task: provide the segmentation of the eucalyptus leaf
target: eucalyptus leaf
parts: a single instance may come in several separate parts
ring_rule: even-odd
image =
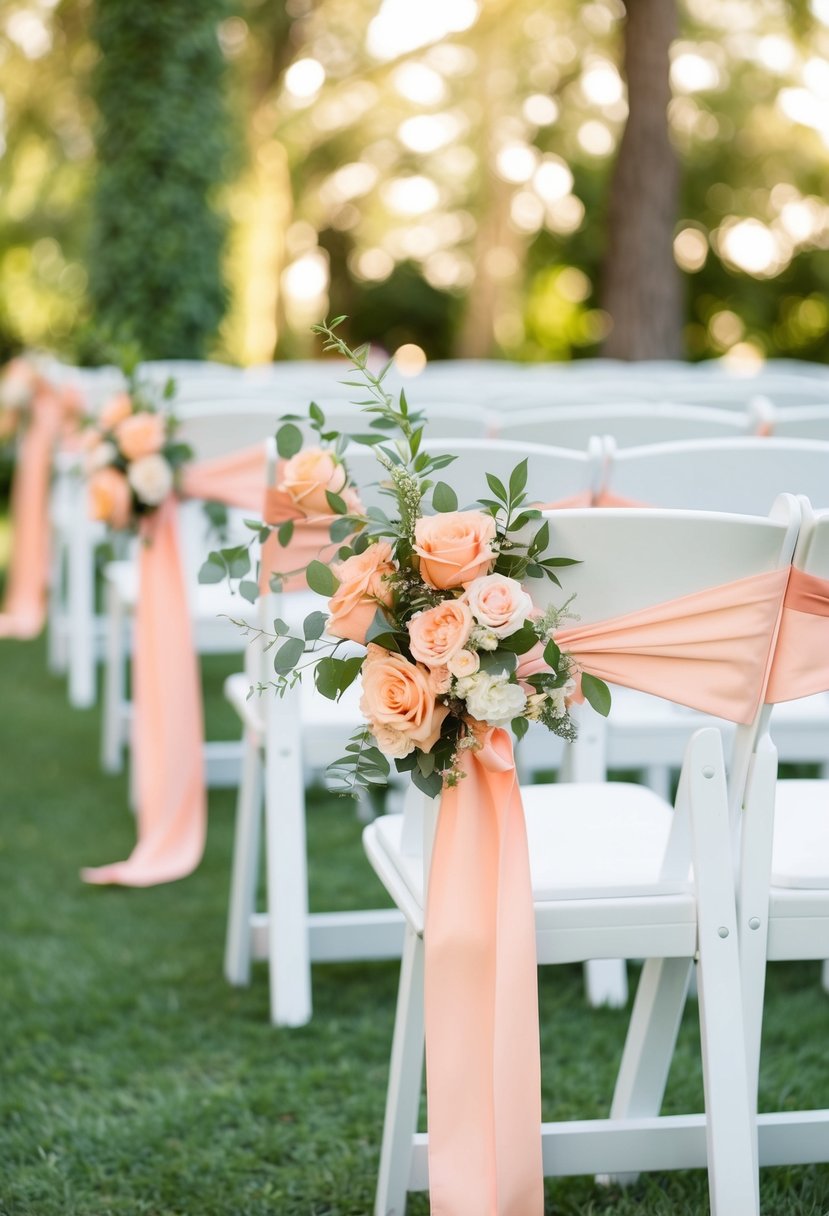
[[[285,548],[290,542],[294,533],[294,521],[290,520],[286,520],[277,528],[277,535],[278,543]]]
[[[603,716],[608,716],[611,706],[611,696],[610,691],[606,683],[600,679],[584,671],[581,677],[581,687],[584,697],[596,712]]]
[[[329,490],[326,490],[326,499],[331,510],[338,515],[345,515],[348,511],[347,505],[341,496]]]
[[[277,451],[282,459],[289,459],[295,455],[301,450],[303,443],[303,436],[301,430],[292,423],[286,423],[279,428],[276,434]]]
[[[313,560],[306,569],[306,579],[310,589],[323,596],[329,597],[333,595],[339,586],[339,582],[331,569],[319,560]]]
[[[304,652],[305,644],[303,639],[288,636],[284,641],[275,651],[273,661],[274,669],[278,675],[287,675],[294,670]]]
[[[213,584],[221,582],[225,578],[226,572],[226,567],[224,562],[216,552],[210,553],[208,557],[201,567],[198,574],[198,582],[201,584]]]
[[[456,511],[458,507],[458,500],[455,491],[445,482],[439,481],[435,486],[432,497],[432,503],[436,511],[443,513]]]
[[[259,585],[254,581],[248,580],[241,581],[238,589],[241,596],[251,604],[255,603],[259,595]]]
[[[306,640],[311,641],[319,639],[324,633],[328,618],[326,613],[319,611],[314,611],[305,618],[303,625],[303,630]]]

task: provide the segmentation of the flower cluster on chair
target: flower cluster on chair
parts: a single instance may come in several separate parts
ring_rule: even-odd
[[[387,781],[391,762],[431,796],[463,777],[459,762],[464,750],[477,749],[490,726],[509,726],[520,739],[534,720],[568,740],[576,733],[568,708],[579,683],[573,661],[556,645],[555,634],[569,606],[541,611],[523,585],[525,579],[546,577],[560,586],[556,571],[576,559],[546,556],[550,530],[540,511],[526,502],[527,461],[518,464],[506,483],[487,473],[490,496],[461,511],[453,487],[434,476],[455,458],[423,452],[424,417],[411,409],[403,392],[397,405],[382,385],[388,367],[376,376],[368,367],[366,349],[353,351],[335,334],[336,322],[319,328],[329,348],[350,359],[374,399],[362,407],[373,416],[368,434],[348,436],[327,429],[323,411],[312,403],[308,423],[330,447],[302,448],[303,436],[292,415],[277,431],[277,448],[285,459],[276,488],[299,508],[330,519],[329,537],[337,560],[310,560],[304,571],[309,588],[328,599],[327,611],[309,614],[298,637],[278,618],[272,632],[258,631],[273,647],[275,679],[257,690],[273,687],[281,696],[311,669],[318,692],[337,701],[359,675],[362,682],[361,710],[367,722],[328,771],[332,786],[342,792]],[[393,510],[361,507],[347,468],[349,442],[371,445],[380,467],[379,493],[391,498]],[[609,708],[609,692],[601,680],[583,674],[580,692],[603,714]],[[295,532],[289,520],[274,528],[279,544],[290,547]],[[206,564],[229,569],[231,564],[213,553]],[[259,539],[272,534],[266,524]]]
[[[120,392],[110,399],[96,418],[90,420],[83,434],[91,516],[118,530],[136,526],[140,519],[158,507],[175,488],[177,471],[193,455],[187,445],[176,441],[177,422],[173,414],[159,406],[147,389],[131,383],[129,391]],[[163,390],[165,401],[173,395],[172,384]]]
[[[38,376],[33,367],[24,359],[17,357],[6,364],[0,376],[0,443],[12,441],[26,422],[38,387]]]

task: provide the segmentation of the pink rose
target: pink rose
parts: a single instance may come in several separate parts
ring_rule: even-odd
[[[419,613],[408,622],[411,654],[414,658],[432,668],[445,666],[464,646],[472,628],[472,615],[468,605],[461,600],[446,600],[437,606]]]
[[[495,519],[478,511],[444,513],[420,518],[415,525],[415,552],[420,556],[420,575],[427,584],[437,589],[448,589],[465,584],[487,573],[495,557],[491,544],[496,534]]]
[[[119,424],[132,415],[133,411],[131,399],[126,392],[121,392],[112,397],[102,408],[98,421],[101,430],[114,430]]]
[[[532,599],[517,580],[497,573],[478,578],[467,584],[463,598],[469,605],[472,615],[479,624],[492,631],[498,639],[503,639],[518,631],[533,609]]]
[[[132,495],[127,479],[123,473],[111,467],[98,469],[90,478],[88,483],[90,516],[94,519],[103,521],[115,529],[123,529],[129,525],[132,511]]]
[[[330,615],[327,626],[328,632],[334,636],[364,644],[366,635],[379,605],[389,605],[392,599],[392,590],[387,577],[396,570],[392,562],[392,550],[389,542],[382,541],[370,546],[361,554],[356,554],[332,567],[341,584],[329,602]]]
[[[319,448],[309,448],[301,451],[283,464],[281,471],[281,477],[277,488],[288,494],[292,500],[305,514],[331,515],[331,508],[326,497],[326,490],[339,495],[346,484],[346,473],[344,467],[333,459],[330,453]]]
[[[428,669],[413,664],[399,654],[393,654],[371,643],[362,668],[363,693],[360,706],[372,729],[378,728],[378,745],[383,736],[383,730],[389,728],[408,738],[415,746],[428,753],[440,737],[442,723],[449,712],[446,706],[437,703],[430,685]]]
[[[164,445],[166,434],[165,419],[159,414],[144,411],[130,415],[118,424],[115,430],[115,436],[123,456],[129,461],[135,460],[158,453]]]

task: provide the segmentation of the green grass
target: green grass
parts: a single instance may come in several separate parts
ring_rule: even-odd
[[[63,684],[45,672],[43,644],[1,643],[0,648],[0,809],[0,1214],[11,1216],[364,1216],[371,1211],[396,989],[395,964],[320,966],[314,970],[315,1019],[302,1030],[278,1031],[268,1025],[266,974],[257,967],[250,989],[233,990],[222,981],[221,964],[233,807],[229,793],[211,793],[209,841],[204,864],[191,879],[146,891],[85,888],[77,878],[80,867],[126,856],[134,833],[122,779],[103,777],[97,767],[98,712],[70,712]],[[541,981],[545,1118],[605,1114],[625,1029],[625,1013],[586,1010],[579,967],[546,969]],[[829,1100],[829,999],[819,989],[817,964],[774,968],[771,973],[762,1094],[764,1108],[818,1105]],[[687,1216],[707,1213],[706,1179],[698,1172],[647,1177],[627,1191],[599,1189],[589,1178],[547,1183],[547,1216]],[[359,906],[381,898],[360,849],[359,828],[348,804],[317,797],[310,813],[314,906]],[[818,1216],[829,1211],[829,1169],[818,1167],[763,1172],[763,1210],[766,1216]],[[698,1108],[701,1101],[694,1006],[686,1015],[667,1099],[671,1111]],[[231,729],[218,695],[223,664],[212,662],[207,683],[212,734]],[[410,1201],[410,1216],[423,1216],[429,1208],[424,1196]]]

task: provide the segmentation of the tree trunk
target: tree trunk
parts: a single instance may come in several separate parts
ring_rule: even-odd
[[[626,0],[624,55],[628,92],[629,114],[611,183],[608,213],[608,243],[603,267],[602,304],[613,323],[603,349],[604,356],[630,360],[682,357],[683,349],[683,284],[673,256],[674,229],[678,216],[679,162],[669,136],[667,108],[670,99],[669,48],[677,32],[676,0]]]

